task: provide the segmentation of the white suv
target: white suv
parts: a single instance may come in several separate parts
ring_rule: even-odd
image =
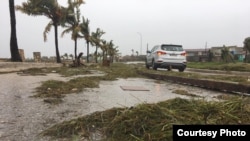
[[[187,65],[186,55],[186,51],[184,51],[182,45],[167,44],[163,44],[161,45],[157,45],[153,47],[151,51],[147,51],[146,59],[145,64],[148,69],[151,67],[155,70],[157,70],[157,68],[165,68],[169,70],[176,69],[180,70],[179,71],[179,72],[183,72],[185,69]]]

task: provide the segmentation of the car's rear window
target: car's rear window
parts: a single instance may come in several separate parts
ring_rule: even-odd
[[[183,50],[182,46],[170,45],[162,45],[161,48],[162,50],[169,51],[183,51]]]

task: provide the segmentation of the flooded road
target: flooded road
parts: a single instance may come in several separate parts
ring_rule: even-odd
[[[87,89],[82,92],[74,94],[70,94],[63,98],[63,103],[56,105],[51,105],[44,102],[43,99],[29,97],[34,95],[35,89],[36,87],[40,86],[42,81],[55,80],[67,81],[72,78],[62,77],[55,73],[52,73],[45,76],[31,76],[27,75],[23,76],[16,73],[0,74],[0,141],[48,141],[49,137],[39,137],[38,134],[54,124],[89,114],[98,111],[102,111],[114,107],[128,107],[135,106],[142,103],[153,103],[177,97],[188,98],[188,96],[176,94],[172,91],[180,89],[188,91],[190,93],[201,96],[205,99],[211,100],[215,96],[224,94],[220,92],[211,91],[200,88],[166,82],[157,80],[141,78],[137,78],[119,79],[115,81],[101,81],[98,89],[96,88]],[[132,90],[126,91],[121,88],[122,86],[137,87],[142,87],[148,90],[146,91],[136,91]]]
[[[157,103],[157,102],[173,98],[179,97],[183,98],[187,98],[187,96],[174,93],[172,91],[179,90],[184,90],[201,97],[205,99],[211,99],[215,96],[222,94],[222,93],[212,91],[208,91],[204,89],[193,87],[182,85],[161,81],[149,79],[137,78],[131,78],[127,79],[121,79],[114,81],[102,81],[100,84],[100,88],[91,89],[91,91],[85,94],[92,99],[91,104],[90,111],[103,110],[114,107],[128,107],[133,106],[139,103]],[[139,87],[143,86],[145,88],[149,91],[136,91],[130,90],[124,91],[120,86],[134,86]]]

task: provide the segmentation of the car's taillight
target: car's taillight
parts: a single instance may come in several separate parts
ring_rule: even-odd
[[[182,53],[181,52],[181,56],[186,56],[186,52]]]
[[[166,52],[158,51],[157,50],[157,54],[158,56],[168,54]]]

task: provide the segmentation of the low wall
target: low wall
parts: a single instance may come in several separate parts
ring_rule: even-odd
[[[0,72],[11,72],[18,71],[31,68],[41,68],[56,67],[60,67],[64,64],[56,63],[43,63],[27,62],[0,62]]]

